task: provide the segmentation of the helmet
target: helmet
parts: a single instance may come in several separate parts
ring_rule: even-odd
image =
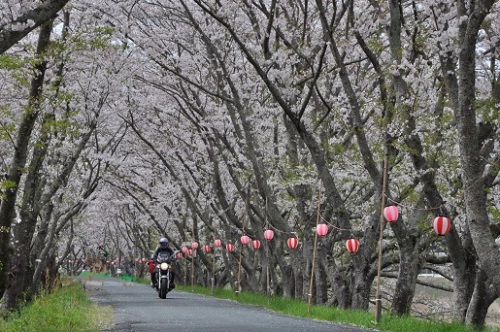
[[[160,243],[160,247],[163,248],[167,248],[168,243],[168,239],[166,238],[161,238],[159,242]]]

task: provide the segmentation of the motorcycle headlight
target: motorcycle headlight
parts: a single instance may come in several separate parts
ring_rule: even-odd
[[[163,262],[162,264],[161,262],[160,269],[163,270],[168,270],[169,266],[168,263]]]

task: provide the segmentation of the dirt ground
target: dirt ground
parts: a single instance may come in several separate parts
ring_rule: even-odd
[[[443,321],[450,321],[453,303],[453,293],[447,291],[420,285],[417,285],[417,289],[412,308],[413,313],[412,314],[418,317]],[[500,299],[498,299],[489,307],[486,320],[486,324],[489,326],[500,327]],[[423,276],[418,278],[428,283],[437,284],[443,286],[452,287],[451,282],[437,275],[435,276]],[[390,295],[392,290],[394,281],[385,279],[383,289]]]

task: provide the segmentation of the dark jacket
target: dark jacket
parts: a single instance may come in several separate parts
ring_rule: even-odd
[[[164,248],[158,247],[155,251],[152,258],[154,260],[156,260],[157,257],[160,252],[167,252],[170,256],[174,254],[174,252],[170,247]]]

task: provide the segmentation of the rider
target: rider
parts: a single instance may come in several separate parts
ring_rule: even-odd
[[[152,261],[156,261],[157,257],[160,252],[165,252],[169,254],[169,256],[170,256],[174,255],[174,251],[168,246],[168,239],[164,237],[159,240],[159,246],[155,251],[152,257]],[[171,280],[170,285],[170,289],[174,289],[175,287],[174,281],[175,279],[175,273],[173,270],[170,272]],[[151,280],[154,288],[156,285],[156,275],[157,274],[153,273],[151,275]]]

